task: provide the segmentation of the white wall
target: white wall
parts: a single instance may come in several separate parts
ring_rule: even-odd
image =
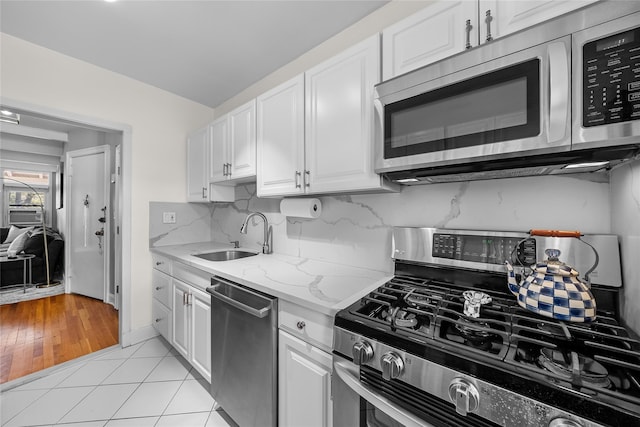
[[[328,40],[307,52],[268,76],[252,85],[215,109],[215,115],[218,117],[247,102],[270,89],[330,58],[347,48],[381,31],[390,25],[412,14],[433,2],[420,0],[404,1],[395,0],[390,2]]]
[[[122,284],[131,288],[131,330],[143,328],[151,324],[151,259],[148,247],[149,201],[186,201],[186,136],[189,130],[202,126],[214,117],[212,109],[126,77],[69,57],[2,33],[0,37],[1,52],[0,97],[24,103],[116,123],[129,124],[132,130],[131,159],[124,159],[130,162],[132,187],[131,228],[132,232],[130,281]]]

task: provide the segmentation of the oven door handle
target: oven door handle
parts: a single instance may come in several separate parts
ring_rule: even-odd
[[[347,361],[340,361],[334,360],[334,370],[340,378],[351,390],[374,406],[394,419],[407,427],[434,427],[430,424],[427,424],[416,416],[405,410],[399,407],[388,399],[380,395],[370,387],[361,383],[358,377],[358,370],[356,366]]]

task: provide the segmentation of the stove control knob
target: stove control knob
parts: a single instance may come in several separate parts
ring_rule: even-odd
[[[374,352],[372,347],[368,342],[364,341],[359,341],[353,345],[352,350],[353,362],[357,365],[362,365],[372,360],[374,355]]]
[[[455,404],[457,413],[461,415],[466,416],[469,412],[473,412],[478,408],[479,400],[479,394],[477,388],[468,381],[462,378],[456,378],[449,384],[449,396],[451,401]]]
[[[551,420],[549,427],[581,427],[583,426],[579,423],[570,419],[562,417]]]
[[[382,376],[385,380],[389,381],[389,380],[398,378],[403,373],[404,367],[404,363],[401,357],[394,353],[387,353],[381,357]]]

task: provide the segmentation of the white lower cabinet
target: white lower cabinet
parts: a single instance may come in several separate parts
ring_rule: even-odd
[[[279,370],[279,394],[278,399],[279,405],[278,412],[279,426],[283,427],[314,426],[332,426],[331,378],[332,366],[332,358],[330,354],[299,339],[280,329],[279,334],[279,354],[278,358]]]
[[[173,278],[173,302],[172,309],[173,338],[171,342],[175,349],[209,382],[211,381],[211,312],[210,295],[180,280]]]

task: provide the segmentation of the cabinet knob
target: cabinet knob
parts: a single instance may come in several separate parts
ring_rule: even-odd
[[[156,317],[155,322],[158,323],[162,321],[162,318],[157,318]]]
[[[299,321],[296,323],[296,327],[300,330],[303,330],[306,326],[305,322],[303,321]]]
[[[158,286],[154,289],[158,291],[162,289],[163,288]]]
[[[159,266],[165,263],[163,262],[159,262],[159,261],[155,263],[157,265],[155,266]]]

